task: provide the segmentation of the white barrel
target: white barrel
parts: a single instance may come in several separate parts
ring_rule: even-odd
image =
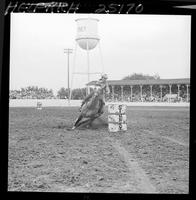
[[[117,123],[121,122],[122,123],[126,123],[127,119],[126,115],[125,114],[119,115],[121,114],[114,115],[110,114],[112,115],[108,115],[108,123]]]
[[[115,132],[126,131],[127,129],[127,124],[114,124],[110,123],[109,122],[108,127],[109,132]]]
[[[98,19],[92,18],[81,18],[76,20],[77,24],[77,33],[76,40],[80,47],[85,50],[89,50],[94,49],[99,41],[98,33],[98,29],[97,25]]]
[[[126,105],[124,104],[109,104],[108,107],[108,128],[109,132],[127,131],[127,124],[126,109]]]
[[[109,104],[108,107],[108,113],[117,114],[122,113],[120,114],[125,114],[126,110],[126,105],[124,104]]]

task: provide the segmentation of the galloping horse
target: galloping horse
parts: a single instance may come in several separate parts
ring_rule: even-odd
[[[74,129],[82,125],[83,124],[91,125],[94,120],[99,117],[104,113],[104,104],[105,104],[103,100],[103,94],[105,90],[107,94],[108,93],[110,92],[109,87],[106,83],[104,83],[101,88],[98,89],[98,91],[95,91],[91,94],[89,95],[91,96],[90,100],[83,105],[82,106],[80,111],[81,111],[80,115],[79,116],[76,120],[72,129]],[[86,118],[86,120],[82,121],[81,120]]]

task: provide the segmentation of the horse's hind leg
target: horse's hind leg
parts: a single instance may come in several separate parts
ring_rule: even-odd
[[[91,119],[87,119],[87,120],[79,122],[77,125],[77,127],[82,126],[80,125],[88,124]]]
[[[92,123],[94,120],[95,119],[90,119],[87,125],[87,128],[92,127]]]
[[[78,127],[85,124],[88,126],[86,127],[92,126],[92,122],[101,115],[98,115],[92,118],[90,118],[88,119],[77,123],[77,127]]]
[[[100,115],[101,114],[98,114],[96,115],[92,118],[90,119],[88,125],[87,123],[88,127],[91,127],[94,120],[98,118]]]

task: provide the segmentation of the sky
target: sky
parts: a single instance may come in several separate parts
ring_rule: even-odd
[[[90,17],[98,19],[98,35],[100,40],[95,48],[89,51],[89,60],[90,72],[103,72],[107,74],[110,80],[118,80],[130,74],[137,73],[152,75],[158,74],[162,79],[190,78],[190,44],[191,17],[179,15],[142,15],[82,14],[32,13],[11,13],[11,20],[10,57],[10,89],[15,89],[19,90],[22,87],[32,86],[45,87],[53,90],[55,94],[62,87],[67,87],[68,74],[67,69],[67,54],[63,53],[65,48],[70,48],[74,50],[70,57],[69,61],[70,71],[70,84],[72,88],[83,87],[88,82],[87,75],[81,74],[73,74],[73,72],[87,72],[87,51],[80,48],[76,42],[77,26],[76,19]],[[90,81],[98,79],[101,76],[97,74],[90,76]]]

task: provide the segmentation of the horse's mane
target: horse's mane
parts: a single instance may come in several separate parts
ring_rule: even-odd
[[[92,100],[91,98],[91,103],[89,107],[90,108],[95,108],[99,100],[99,98],[100,94],[98,92],[98,95],[93,95]]]

